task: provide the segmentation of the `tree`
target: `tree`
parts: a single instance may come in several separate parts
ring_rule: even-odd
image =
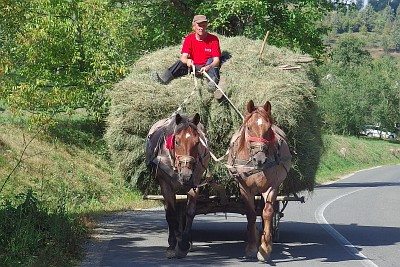
[[[70,112],[82,107],[90,113],[100,117],[107,109],[107,101],[106,92],[112,84],[127,73],[127,66],[140,54],[129,49],[138,34],[132,25],[131,10],[110,5],[107,1],[97,0],[80,1],[76,0],[65,1],[61,0],[48,1],[44,0],[25,1],[21,0],[10,0],[0,3],[0,11],[5,17],[0,23],[1,50],[0,65],[1,86],[0,91],[1,98],[6,100],[10,107],[16,111],[28,111],[36,119],[51,117],[60,112]],[[131,36],[127,34],[128,29],[132,32]]]
[[[366,77],[365,82],[369,92],[370,106],[371,113],[369,118],[372,123],[380,123],[382,127],[392,130],[395,124],[400,121],[400,88],[399,84],[400,78],[400,63],[387,56],[385,56],[374,61],[366,70],[368,73],[362,76]]]
[[[359,19],[361,23],[361,27],[365,28],[368,32],[372,31],[373,30],[375,25],[374,24],[376,17],[376,13],[373,8],[369,3],[366,7],[359,12]]]
[[[394,44],[394,48],[395,48],[397,52],[400,52],[400,8],[398,7],[396,11],[396,16],[391,33],[391,38]]]
[[[349,67],[361,64],[367,60],[371,59],[369,52],[363,49],[364,45],[364,42],[357,38],[350,35],[345,35],[340,38],[334,50],[332,51],[331,56],[332,60],[337,64],[345,66],[349,66]]]
[[[345,134],[358,135],[360,128],[367,124],[379,124],[384,128],[393,128],[394,124],[400,120],[400,93],[398,81],[400,80],[400,64],[387,56],[374,60],[366,55],[362,50],[363,44],[357,40],[352,42],[346,38],[346,41],[342,41],[338,46],[333,49],[333,56],[331,61],[323,65],[319,70],[319,74],[321,78],[318,94],[318,103],[325,125],[324,127],[327,132],[338,134]]]
[[[376,28],[375,26],[376,32],[378,32],[384,34],[384,35],[389,33],[392,27],[392,24],[394,20],[395,15],[394,12],[388,4],[383,10],[377,13],[375,22]]]
[[[287,47],[299,50],[312,55],[318,58],[324,51],[324,47],[321,40],[322,35],[327,34],[328,28],[319,23],[322,19],[332,7],[327,1],[296,1],[289,4],[285,1],[247,0],[215,0],[213,1],[204,1],[196,11],[206,14],[213,18],[211,26],[216,31],[227,36],[242,35],[255,39],[262,39],[267,31],[270,31],[268,42],[274,45]]]
[[[358,135],[359,130],[365,123],[365,112],[369,106],[368,98],[366,96],[366,92],[365,87],[361,86],[362,80],[363,79],[359,74],[359,66],[351,68],[338,65],[338,64],[333,63],[325,65],[321,70],[321,85],[318,91],[318,104],[323,118],[325,131],[334,134]]]

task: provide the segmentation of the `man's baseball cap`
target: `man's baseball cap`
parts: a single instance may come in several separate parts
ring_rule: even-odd
[[[208,21],[205,15],[195,15],[193,19],[193,23],[195,23],[208,22]]]

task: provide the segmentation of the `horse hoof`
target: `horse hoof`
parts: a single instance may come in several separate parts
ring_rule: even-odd
[[[259,250],[257,254],[257,259],[262,262],[264,262],[268,260],[272,251],[272,247],[271,246],[267,246],[265,249],[264,246],[260,246]]]
[[[189,247],[187,250],[183,250],[179,247],[178,243],[175,248],[175,254],[178,259],[186,257],[191,247],[190,245]]]
[[[168,249],[167,247],[166,256],[168,259],[175,258],[176,256],[175,250],[173,248],[169,247]]]
[[[246,249],[245,254],[245,258],[256,258],[257,253],[257,249],[255,248],[253,249]]]
[[[175,251],[175,254],[178,259],[180,259],[186,257],[189,251],[190,250],[184,251],[177,248]]]
[[[257,256],[258,261],[263,262],[267,261],[269,258],[270,254],[267,254],[259,252],[258,251]]]

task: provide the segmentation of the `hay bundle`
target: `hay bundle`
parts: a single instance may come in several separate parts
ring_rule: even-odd
[[[231,136],[241,124],[241,118],[226,100],[220,103],[214,99],[212,94],[207,91],[207,81],[201,78],[196,88],[193,79],[186,77],[175,79],[167,85],[160,85],[153,81],[149,74],[151,70],[163,71],[179,59],[181,45],[165,48],[144,56],[134,64],[131,74],[115,86],[111,94],[112,102],[108,119],[106,138],[112,157],[121,176],[145,193],[157,193],[158,187],[152,182],[145,165],[144,147],[145,139],[149,129],[156,121],[168,117],[181,106],[180,113],[191,116],[196,112],[200,113],[202,122],[206,128],[211,150],[217,157],[223,155],[227,150]],[[264,104],[267,99],[272,103],[272,112],[278,126],[286,132],[290,146],[297,154],[294,158],[292,168],[281,189],[282,193],[290,193],[313,189],[316,169],[318,165],[321,147],[321,140],[314,93],[315,88],[310,78],[309,68],[304,66],[296,70],[282,70],[279,66],[293,64],[301,56],[290,51],[267,45],[261,59],[259,59],[259,52],[262,42],[239,37],[227,38],[219,35],[222,52],[230,55],[230,59],[222,65],[220,85],[238,110],[244,113],[247,102],[251,99],[257,104]],[[234,190],[232,181],[223,162],[212,162],[210,168],[216,181],[225,185],[229,193]]]

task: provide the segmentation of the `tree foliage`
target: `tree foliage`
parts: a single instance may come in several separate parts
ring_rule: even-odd
[[[383,128],[388,128],[392,130],[396,122],[400,121],[400,92],[399,88],[400,74],[400,63],[388,57],[385,57],[373,60],[363,48],[363,43],[352,37],[345,37],[332,52],[332,60],[319,69],[321,79],[318,94],[318,102],[323,119],[325,123],[325,130],[329,133],[358,135],[361,128],[367,124],[380,124]]]
[[[366,61],[368,59],[370,59],[370,53],[364,49],[365,44],[362,40],[355,38],[350,35],[344,35],[338,42],[335,47],[335,48],[331,54],[331,57],[334,62],[340,65],[348,66],[359,65]]]
[[[274,1],[246,0],[216,0],[214,1],[206,1],[199,7],[198,11],[206,14],[214,18],[211,24],[214,30],[222,34],[229,36],[233,36],[242,35],[254,39],[260,39],[264,38],[266,31],[270,31],[268,42],[279,47],[287,47],[308,53],[318,58],[325,51],[320,37],[327,32],[328,28],[319,23],[331,8],[331,5],[324,1],[292,1],[290,2],[278,0]]]
[[[396,11],[396,16],[393,27],[391,32],[391,36],[393,40],[395,50],[398,52],[400,52],[400,8],[398,7]]]
[[[110,5],[108,1],[96,0],[83,1],[75,0],[35,0],[29,1],[15,0],[1,1],[0,12],[5,16],[0,22],[0,53],[0,71],[1,83],[0,96],[7,101],[10,107],[17,111],[25,110],[39,117],[48,117],[61,112],[70,112],[78,108],[83,108],[93,114],[100,115],[106,111],[107,103],[104,93],[113,83],[127,73],[127,64],[133,60],[135,55],[132,50],[136,35],[130,26],[132,10],[120,8]]]

